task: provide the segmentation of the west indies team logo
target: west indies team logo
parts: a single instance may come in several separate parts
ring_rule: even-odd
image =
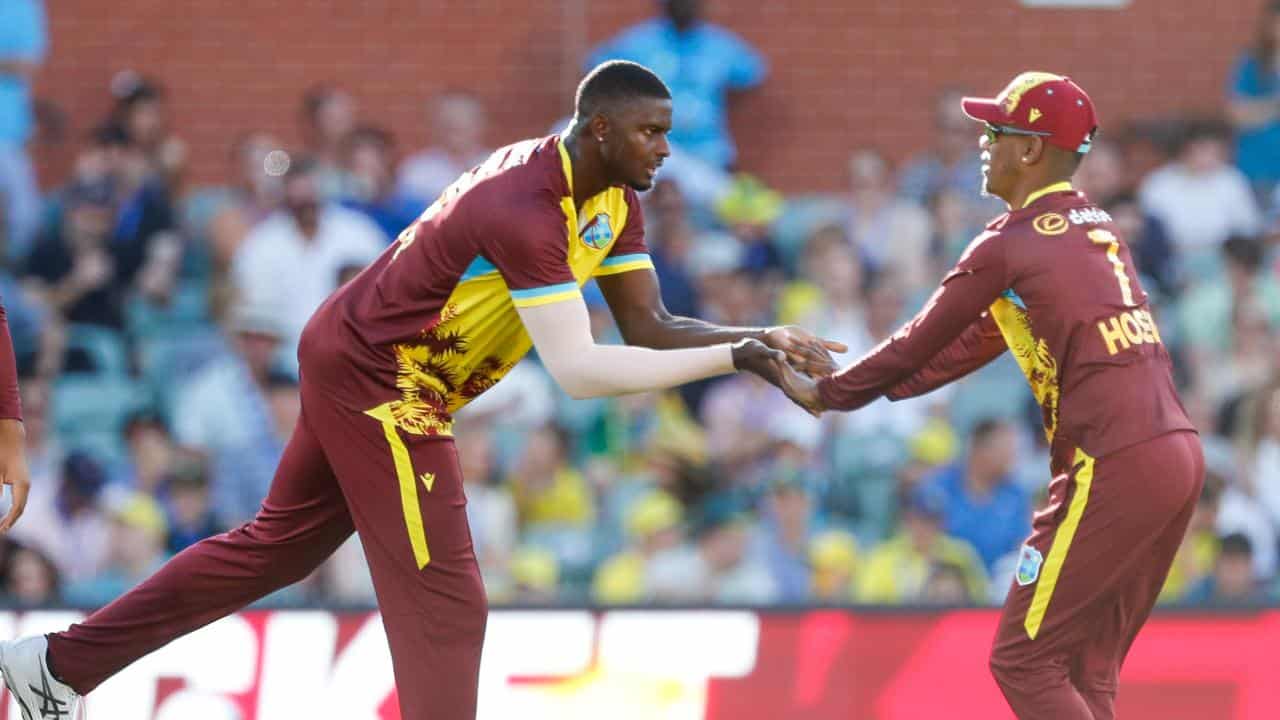
[[[590,248],[597,250],[601,250],[607,247],[613,239],[613,233],[609,223],[609,215],[605,213],[599,213],[589,221],[587,225],[581,232],[581,238],[584,244]]]
[[[1022,545],[1016,571],[1016,580],[1020,586],[1025,586],[1034,582],[1038,579],[1043,561],[1043,557],[1039,551],[1028,545]]]

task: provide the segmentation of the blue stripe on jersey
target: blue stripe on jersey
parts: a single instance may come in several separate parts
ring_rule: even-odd
[[[640,261],[644,261],[649,259],[649,255],[645,253],[637,253],[606,258],[599,267],[608,267],[620,265],[626,263]]]
[[[568,282],[560,284],[521,290],[510,290],[510,296],[517,300],[526,300],[558,293],[574,291],[580,290],[576,282]]]
[[[472,263],[468,266],[458,281],[461,282],[473,279],[489,273],[497,271],[496,267],[483,257],[478,255]]]

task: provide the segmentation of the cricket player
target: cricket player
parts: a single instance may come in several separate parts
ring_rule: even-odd
[[[815,381],[797,376],[787,393],[811,411],[856,409],[883,395],[896,400],[921,394],[968,374],[1008,350],[1013,353],[1041,407],[1044,428],[1051,445],[1049,505],[1034,515],[1032,535],[1022,547],[1016,575],[1004,607],[990,660],[993,675],[1017,716],[1023,720],[1111,720],[1120,666],[1156,600],[1188,524],[1203,481],[1204,464],[1199,439],[1175,391],[1169,359],[1127,247],[1108,214],[1071,186],[1071,178],[1089,148],[1098,126],[1094,105],[1083,89],[1067,77],[1041,72],[1019,74],[996,98],[964,98],[964,113],[984,124],[980,144],[985,192],[1003,199],[1010,208],[976,237],[917,316],[863,358],[831,377]]]

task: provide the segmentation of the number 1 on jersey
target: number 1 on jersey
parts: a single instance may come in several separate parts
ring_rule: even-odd
[[[1119,242],[1115,235],[1108,230],[1097,228],[1088,232],[1088,237],[1094,244],[1107,245],[1107,256],[1113,266],[1115,274],[1119,282],[1123,303],[1128,307],[1135,306],[1129,278],[1126,272],[1124,262],[1118,257]]]

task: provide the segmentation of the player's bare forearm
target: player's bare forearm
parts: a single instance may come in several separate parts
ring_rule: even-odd
[[[740,327],[719,325],[698,319],[670,314],[662,302],[656,273],[651,270],[638,270],[598,278],[598,284],[608,303],[624,340],[629,344],[658,349],[676,349],[737,342],[744,339],[756,339],[775,349],[784,351],[793,367],[812,376],[831,374],[837,368],[829,352],[846,352],[843,344],[818,338],[797,327]]]

